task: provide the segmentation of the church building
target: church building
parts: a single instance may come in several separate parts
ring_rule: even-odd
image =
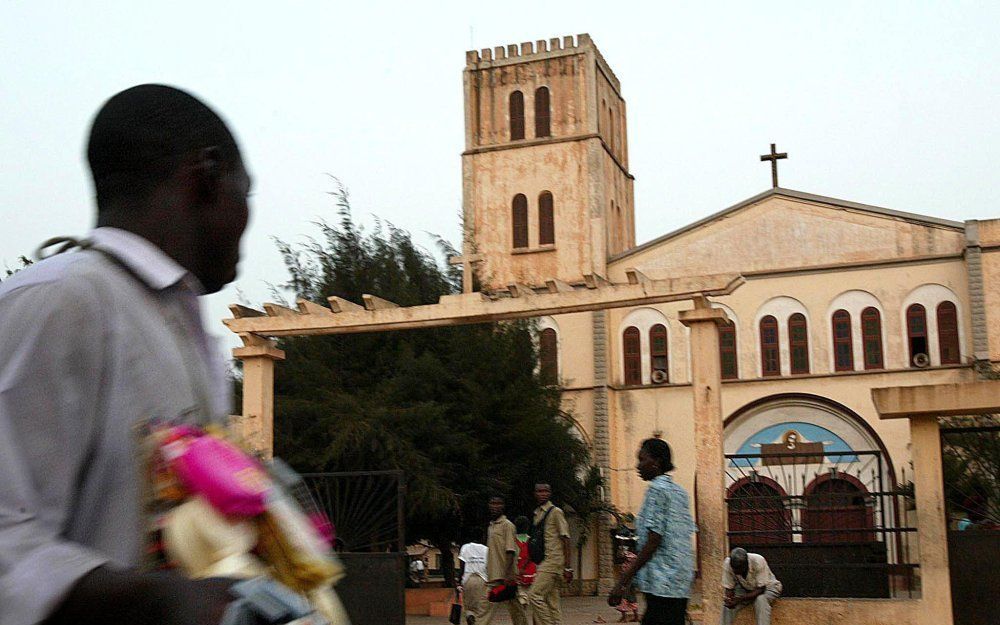
[[[729,322],[719,329],[723,411],[729,533],[731,545],[750,545],[781,560],[784,548],[799,549],[795,558],[827,558],[835,546],[838,561],[875,560],[883,567],[867,587],[871,597],[906,592],[910,546],[904,529],[911,524],[902,498],[911,477],[909,428],[905,421],[880,421],[872,401],[872,388],[974,381],[980,367],[1000,361],[1000,219],[956,221],[906,212],[906,207],[883,208],[774,186],[682,228],[637,245],[635,234],[634,178],[629,169],[627,118],[621,83],[587,34],[468,52],[464,71],[465,145],[462,160],[465,256],[478,255],[477,275],[482,290],[505,289],[514,284],[541,289],[550,277],[575,285],[602,278],[621,284],[642,274],[653,279],[740,273],[746,282],[730,295],[712,298],[711,305],[724,310]],[[644,307],[562,315],[539,319],[540,373],[562,389],[565,408],[602,470],[609,499],[621,513],[637,513],[646,487],[635,472],[635,453],[642,439],[660,436],[672,445],[676,480],[693,496],[696,477],[688,329],[678,319],[690,301]],[[592,538],[585,548],[581,578],[594,581],[611,576],[607,546]]]

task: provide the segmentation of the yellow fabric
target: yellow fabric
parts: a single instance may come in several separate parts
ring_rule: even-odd
[[[528,600],[532,610],[534,625],[561,625],[561,611],[560,588],[563,579],[561,572],[539,571],[536,575],[535,579],[529,590]]]
[[[514,525],[502,514],[498,519],[491,521],[488,528],[487,551],[487,579],[492,582],[516,576],[517,556],[519,552]],[[510,570],[507,569],[507,558],[512,554]]]
[[[551,511],[546,519],[544,531],[545,541],[545,559],[538,565],[537,572],[556,572],[561,575],[566,563],[562,538],[570,536],[569,527],[563,511],[550,502],[538,507],[534,510],[533,523],[538,524],[551,507]]]
[[[224,577],[249,578],[264,574],[267,570],[263,563],[251,553],[258,540],[257,524],[249,520],[230,520],[215,511],[209,503],[200,497],[195,497],[169,511],[163,533],[163,543],[166,554],[191,578]]]

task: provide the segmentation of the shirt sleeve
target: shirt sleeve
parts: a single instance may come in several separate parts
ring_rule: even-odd
[[[0,625],[32,625],[46,619],[80,578],[108,560],[101,554],[62,537],[76,497],[77,487],[96,431],[95,412],[100,395],[105,337],[94,295],[83,286],[59,281],[27,285],[4,294],[0,301],[0,457],[0,585]]]
[[[722,580],[722,585],[724,589],[735,589],[735,580],[732,573],[730,565],[730,558],[727,557],[723,563]]]
[[[505,552],[514,552],[516,555],[520,550],[515,534],[514,527],[510,524],[506,524],[504,541],[505,547]]]
[[[552,513],[552,514],[558,536],[563,537],[570,537],[569,527],[564,514],[560,508],[556,508]]]
[[[651,488],[646,492],[650,500],[648,507],[649,514],[644,523],[646,529],[650,531],[654,532],[662,537],[666,535],[669,527],[669,513],[670,497],[668,492],[661,488]]]

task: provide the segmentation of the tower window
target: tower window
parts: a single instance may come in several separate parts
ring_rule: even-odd
[[[510,135],[510,141],[525,139],[524,97],[521,91],[513,91],[509,97]]]
[[[907,308],[906,314],[907,326],[907,335],[909,348],[910,366],[917,366],[918,355],[920,360],[926,361],[929,353],[928,347],[926,323],[926,311],[923,305],[917,304],[913,304]]]
[[[513,244],[514,249],[528,247],[528,209],[526,196],[522,194],[518,194],[513,197],[512,208]]]
[[[762,372],[763,376],[780,376],[780,354],[778,330],[778,323],[774,316],[769,315],[762,318],[760,322],[760,337]]]
[[[552,193],[548,191],[543,191],[539,196],[538,200],[539,220],[539,245],[550,245],[555,243],[554,228],[554,205]]]
[[[641,376],[641,356],[640,333],[637,327],[629,326],[623,333],[623,347],[624,381],[626,385],[638,385],[642,383]]]
[[[535,105],[535,136],[539,138],[551,136],[550,121],[551,116],[550,109],[550,95],[547,87],[539,87],[535,92],[534,107]]]
[[[650,343],[651,365],[651,377],[656,382],[669,382],[668,363],[668,343],[666,327],[662,324],[656,324],[650,328],[649,335]]]
[[[861,318],[862,337],[863,341],[864,362],[865,370],[884,368],[880,315],[879,311],[873,307],[868,307],[862,311]]]
[[[940,360],[941,364],[959,364],[960,358],[957,313],[956,305],[948,300],[939,304],[937,308],[937,319]]]
[[[719,327],[719,341],[721,372],[722,379],[736,379],[738,375],[736,340],[735,325],[733,321],[728,321]]]
[[[793,374],[802,374],[809,373],[809,355],[807,323],[805,317],[800,313],[795,313],[789,317],[788,325],[790,354],[790,372]]]
[[[540,377],[543,384],[550,385],[555,385],[558,381],[558,351],[557,334],[554,328],[545,328],[540,332],[539,341],[539,345]]]
[[[833,314],[832,321],[832,325],[834,352],[834,359],[835,371],[851,371],[854,369],[853,356],[853,346],[850,314],[845,310],[840,309]]]

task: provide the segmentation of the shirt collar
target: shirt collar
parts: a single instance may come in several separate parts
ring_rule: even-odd
[[[491,521],[490,523],[491,525],[501,523],[507,520],[505,515],[501,514],[497,519]]]
[[[545,503],[537,507],[537,510],[543,511],[543,512],[548,510],[549,508],[554,506],[554,504],[550,500]]]
[[[179,283],[183,284],[197,295],[203,294],[204,290],[199,281],[189,272],[150,241],[134,233],[118,228],[103,226],[91,231],[89,238],[96,246],[113,254],[150,287],[155,290],[164,290]]]

